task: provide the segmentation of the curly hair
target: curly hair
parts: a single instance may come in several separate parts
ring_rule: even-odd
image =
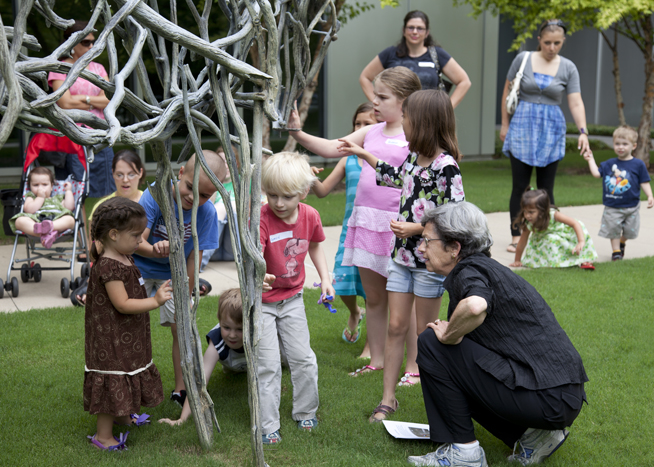
[[[97,208],[93,216],[90,230],[91,238],[94,242],[91,248],[91,258],[95,263],[103,253],[98,251],[97,242],[104,243],[108,238],[111,230],[124,231],[135,230],[141,227],[145,227],[147,220],[145,209],[139,204],[126,198],[120,197],[114,197],[102,202]]]

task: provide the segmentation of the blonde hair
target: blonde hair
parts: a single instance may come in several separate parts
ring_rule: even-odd
[[[394,96],[401,100],[405,99],[415,91],[421,90],[421,84],[419,78],[414,72],[407,68],[402,66],[399,66],[385,69],[376,76],[373,82],[380,81],[390,88]]]
[[[294,152],[281,152],[273,155],[264,162],[262,168],[262,188],[264,192],[282,195],[303,195],[307,193],[311,186],[317,178],[313,173],[310,167],[307,156]]]
[[[242,301],[240,289],[236,288],[232,288],[227,290],[221,294],[219,301],[218,312],[217,317],[219,322],[222,322],[225,317],[230,318],[236,325],[242,325],[243,321]]]
[[[614,140],[617,138],[622,138],[626,139],[632,143],[637,145],[638,138],[638,134],[636,130],[630,126],[626,125],[621,126],[617,127],[612,136]]]

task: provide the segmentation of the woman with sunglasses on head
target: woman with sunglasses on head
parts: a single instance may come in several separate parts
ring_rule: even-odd
[[[104,119],[103,109],[108,105],[109,100],[105,95],[104,91],[90,82],[80,77],[75,82],[56,103],[63,109],[76,109],[89,111],[99,118]],[[95,154],[93,162],[89,164],[90,169],[89,178],[89,197],[103,197],[117,190],[112,175],[111,164],[114,156],[112,148],[108,147]],[[93,47],[96,38],[92,32],[70,50],[70,56],[61,60],[67,63],[74,64]],[[50,72],[48,76],[48,84],[56,92],[63,84],[68,75],[62,73]],[[64,41],[68,40],[74,33],[84,30],[89,23],[85,21],[76,21],[73,25],[64,31]],[[92,62],[88,65],[87,70],[107,80],[109,75],[100,63]]]
[[[512,225],[520,210],[520,200],[531,179],[532,170],[536,166],[536,183],[538,188],[548,191],[550,203],[554,204],[553,189],[558,162],[565,156],[566,122],[560,106],[563,96],[567,95],[568,106],[579,131],[578,148],[582,156],[591,152],[586,127],[586,114],[580,91],[579,73],[573,62],[559,55],[565,40],[566,28],[562,21],[554,19],[543,23],[539,31],[537,51],[519,53],[511,65],[503,91],[502,104],[506,101],[511,81],[515,78],[527,53],[527,57],[520,83],[518,105],[513,117],[509,116],[506,105],[502,105],[502,123],[500,137],[503,142],[503,153],[510,158],[513,178],[510,202],[511,230],[512,240],[506,251],[515,252],[521,233],[519,228]]]
[[[361,73],[359,80],[364,93],[371,102],[374,98],[373,80],[384,69],[400,66],[408,68],[418,75],[423,89],[439,89],[441,71],[456,87],[450,98],[455,109],[467,92],[471,85],[470,79],[464,69],[444,50],[435,42],[430,33],[428,16],[423,11],[415,10],[410,12],[405,15],[402,38],[397,46],[392,46],[385,49],[368,64]]]

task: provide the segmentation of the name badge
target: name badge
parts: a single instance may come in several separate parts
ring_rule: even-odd
[[[293,231],[285,231],[287,232],[283,232],[270,236],[270,243],[274,243],[278,241],[293,237]]]
[[[435,63],[433,62],[418,62],[419,67],[435,68]]]
[[[408,146],[408,142],[394,139],[387,139],[386,142],[386,144],[401,147],[406,147]]]
[[[139,277],[139,284],[143,286],[145,283],[145,282],[143,278],[144,277]]]

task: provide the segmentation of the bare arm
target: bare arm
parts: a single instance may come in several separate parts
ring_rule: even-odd
[[[162,305],[173,296],[171,294],[172,289],[170,279],[157,290],[154,297],[142,299],[133,299],[129,298],[123,282],[119,281],[110,281],[105,284],[108,295],[111,302],[118,312],[125,314],[138,314],[147,312],[156,308]]]
[[[64,185],[64,189],[65,191],[63,203],[64,207],[69,210],[72,211],[74,210],[75,206],[74,196],[72,192],[72,184],[69,182],[65,182]]]
[[[72,95],[68,89],[57,102],[58,106],[64,109],[71,109],[90,110],[90,106],[102,110],[108,105],[109,101],[102,90],[101,90],[99,95],[95,96],[88,96],[90,100],[90,104],[86,102],[86,95]],[[52,87],[55,92],[60,88],[64,81],[62,80],[52,80]]]
[[[372,83],[374,79],[384,68],[378,56],[375,57],[363,70],[360,75],[359,80],[362,89],[369,101],[373,101],[375,96],[374,95],[374,88]]]
[[[654,207],[654,199],[651,186],[649,182],[645,182],[640,184],[641,188],[644,192],[648,199],[647,209]]]
[[[487,303],[484,298],[476,296],[470,296],[460,301],[448,322],[438,320],[434,323],[430,323],[426,326],[432,329],[441,343],[448,345],[456,345],[460,343],[463,337],[481,325],[487,316]]]
[[[509,265],[512,267],[522,267],[521,258],[528,241],[529,236],[531,232],[523,225],[523,228],[520,239],[516,247],[515,258],[514,262]]]
[[[443,68],[442,72],[456,87],[450,98],[453,107],[456,108],[461,102],[471,86],[471,82],[465,70],[458,64],[454,58],[451,58]]]
[[[592,175],[596,178],[600,178],[601,176],[597,165],[595,160],[594,159],[592,152],[588,152],[590,153],[583,154],[584,159],[588,162],[590,171]]]
[[[508,132],[510,120],[510,117],[505,104],[509,91],[510,81],[507,79],[503,90],[502,99],[500,104],[501,108],[501,121],[500,140],[504,141]]]
[[[42,207],[45,200],[45,197],[43,193],[38,192],[34,194],[36,198],[27,197],[25,198],[23,211],[26,213],[33,214],[37,212]]]
[[[343,158],[338,163],[328,177],[324,180],[317,180],[312,186],[313,192],[319,198],[323,198],[329,194],[334,188],[345,176],[345,167],[347,159]]]
[[[343,153],[354,154],[363,159],[374,168],[377,166],[378,158],[369,152],[364,149],[359,145],[351,139],[352,134],[350,136],[343,138],[338,139],[339,144],[337,147],[339,152]]]
[[[156,258],[167,257],[169,254],[169,241],[160,241],[153,245],[148,242],[149,235],[151,230],[150,228],[146,228],[142,235],[143,241],[140,243],[136,254],[146,257],[158,257]]]
[[[290,134],[295,140],[305,148],[313,153],[326,158],[339,158],[345,155],[338,150],[339,140],[330,140],[311,135],[301,130],[299,131],[291,131]],[[366,126],[347,136],[350,139],[360,146],[362,146],[366,135],[371,126]],[[300,128],[301,125],[297,109],[294,109],[289,116],[288,128]]]
[[[309,251],[308,251],[311,259],[318,273],[321,280],[321,285],[322,293],[328,295],[335,296],[335,292],[332,285],[325,255],[321,245],[319,242],[310,242]]]
[[[205,375],[205,384],[208,384],[209,381],[216,364],[219,360],[219,355],[213,343],[209,338],[209,345],[204,354],[203,360]],[[188,419],[191,414],[189,400],[188,397],[185,401],[179,420],[173,420],[166,418],[159,420],[159,423],[166,423],[172,426],[181,425]]]
[[[577,245],[573,249],[572,254],[579,254],[585,244],[585,237],[580,223],[575,219],[569,216],[563,214],[558,211],[554,213],[554,219],[559,222],[563,223],[572,227],[574,230],[578,240]]]
[[[568,94],[568,102],[569,108],[578,129],[586,129],[586,117],[584,104],[580,92]],[[589,145],[588,135],[584,133],[579,135],[578,140],[578,147],[582,156],[591,152]]]

